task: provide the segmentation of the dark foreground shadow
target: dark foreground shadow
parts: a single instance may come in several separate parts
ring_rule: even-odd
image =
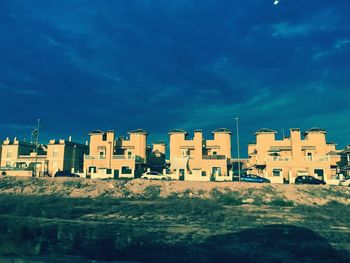
[[[116,244],[116,231],[120,232],[120,228],[116,229],[106,228],[91,235],[92,228],[86,232],[80,229],[77,233],[73,234],[71,227],[67,233],[61,229],[60,235],[71,235],[64,239],[57,239],[57,230],[48,232],[42,227],[28,235],[21,232],[22,240],[32,240],[38,238],[47,240],[36,257],[31,257],[32,262],[46,262],[47,260],[40,261],[40,257],[50,255],[50,262],[62,262],[60,255],[64,255],[64,262],[91,262],[83,259],[97,260],[93,262],[109,261],[118,262],[238,262],[257,263],[261,262],[286,263],[296,262],[309,263],[341,263],[350,262],[347,252],[334,249],[324,238],[309,229],[290,225],[268,225],[261,227],[248,229],[234,233],[212,236],[199,244],[189,238],[184,238],[185,242],[181,244],[171,245],[162,243],[166,234],[171,241],[171,234],[164,232],[154,232],[135,237],[134,233],[131,242]],[[80,258],[71,259],[65,255],[74,255]],[[130,234],[131,228],[125,231]],[[18,247],[24,243],[17,243]],[[103,232],[104,238],[100,238]]]
[[[318,263],[335,262],[339,263],[344,262],[350,262],[350,259],[346,253],[341,251],[335,250],[325,239],[309,229],[288,225],[269,225],[258,228],[253,228],[230,234],[213,236],[202,243],[190,246],[179,246],[175,247],[163,246],[135,246],[119,254],[124,258],[133,258],[141,261],[158,262],[253,262],[279,262],[283,263],[296,262],[310,263],[313,262]]]

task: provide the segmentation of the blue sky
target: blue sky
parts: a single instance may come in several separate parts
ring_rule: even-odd
[[[346,0],[329,1],[323,0],[313,1],[281,0],[279,5],[273,6],[273,0],[103,0],[38,0],[34,1],[16,0],[1,0],[0,5],[0,78],[1,104],[0,138],[16,136],[29,139],[32,128],[38,118],[43,120],[42,138],[43,142],[53,138],[73,136],[77,140],[85,140],[89,131],[97,129],[115,129],[120,136],[133,129],[142,128],[150,132],[149,141],[168,140],[168,131],[175,128],[185,129],[192,133],[194,129],[202,129],[209,138],[211,131],[222,126],[235,130],[234,117],[240,117],[241,151],[246,154],[246,144],[254,139],[254,132],[263,126],[280,131],[299,126],[302,130],[316,126],[327,129],[329,141],[336,141],[341,149],[350,143],[350,59],[350,2]]]

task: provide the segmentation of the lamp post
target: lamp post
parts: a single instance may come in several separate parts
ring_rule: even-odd
[[[110,152],[110,153],[109,156],[110,154],[109,159],[109,169],[111,169],[111,162],[113,153],[112,150],[112,142],[108,142],[110,150],[109,148]]]
[[[241,176],[240,159],[240,152],[239,135],[239,118],[237,117],[235,118],[236,122],[236,126],[237,132],[236,130],[237,144],[237,149],[238,165],[238,171],[239,183],[241,180]]]
[[[36,151],[35,159],[34,172],[34,176],[37,177],[37,165],[38,153],[39,137],[40,121],[40,119],[38,119],[37,126],[38,127],[34,130],[36,138],[36,143],[35,147]]]

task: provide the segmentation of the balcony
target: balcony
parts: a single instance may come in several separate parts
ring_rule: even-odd
[[[266,161],[279,162],[288,162],[292,161],[292,156],[283,156],[285,157],[277,156],[267,156],[266,159]]]
[[[135,162],[139,163],[143,163],[145,159],[139,156],[131,155],[113,155],[112,158],[114,160],[135,160]],[[107,159],[106,156],[99,156],[85,155],[85,159],[88,160],[105,160]]]
[[[225,160],[226,158],[226,156],[224,155],[204,155],[203,154],[202,159],[207,160]]]
[[[113,159],[122,160],[131,160],[135,159],[135,155],[113,155]]]
[[[304,156],[304,161],[307,162],[329,162],[330,160],[330,156],[306,156],[305,158]]]

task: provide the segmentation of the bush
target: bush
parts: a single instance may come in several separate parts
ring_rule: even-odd
[[[280,198],[278,199],[274,199],[270,201],[269,205],[273,206],[290,207],[294,206],[294,202],[289,200],[285,200],[285,199]]]
[[[226,190],[225,192],[222,192],[216,188],[214,188],[210,193],[211,198],[220,203],[224,205],[241,205],[242,203],[242,199],[237,192],[234,192],[230,190]]]
[[[161,186],[159,185],[149,185],[151,186],[147,186],[144,190],[143,197],[147,199],[156,199],[160,198],[161,190]]]

